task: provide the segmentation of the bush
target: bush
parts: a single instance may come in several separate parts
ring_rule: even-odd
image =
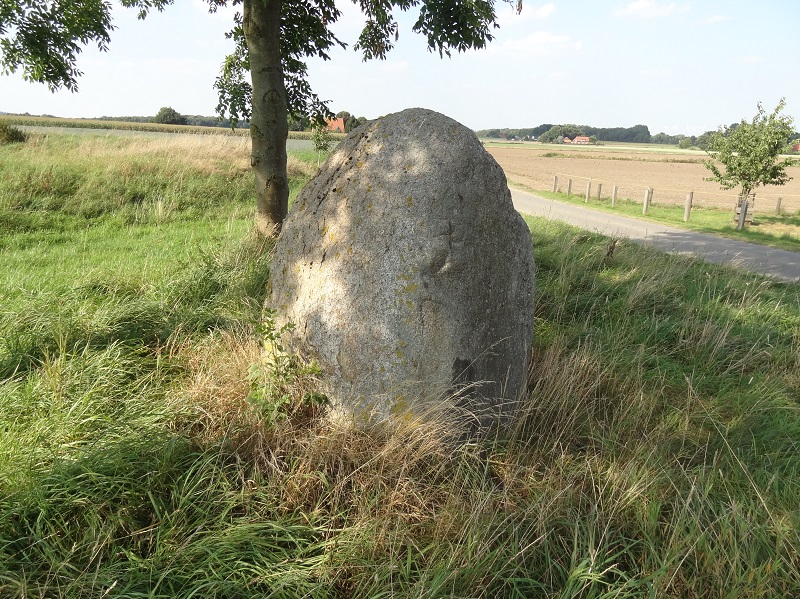
[[[18,128],[10,125],[8,123],[0,121],[0,144],[23,143],[27,140],[28,135]]]

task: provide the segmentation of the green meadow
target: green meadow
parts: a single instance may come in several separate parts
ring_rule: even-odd
[[[32,134],[25,142],[0,145],[0,597],[228,597],[745,598],[800,596],[800,284],[784,283],[606,238],[542,219],[528,219],[537,263],[535,334],[529,389],[513,429],[489,440],[454,447],[443,423],[405,420],[365,431],[321,418],[313,368],[267,351],[280,337],[262,310],[270,274],[270,244],[255,237],[247,139],[232,136],[158,137]],[[294,195],[316,170],[316,154],[294,152],[289,166]]]

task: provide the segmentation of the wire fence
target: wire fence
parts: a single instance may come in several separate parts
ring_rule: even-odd
[[[643,180],[634,181],[627,179],[616,181],[582,175],[565,173],[557,173],[548,181],[539,177],[539,188],[591,199],[605,199],[613,201],[629,200],[644,203],[646,197],[648,202],[672,205],[684,205],[689,196],[693,205],[736,209],[738,201],[738,190],[716,191],[708,189],[704,186],[689,186],[683,187],[655,186]],[[756,200],[751,209],[764,213],[785,214],[800,211],[800,194],[776,192],[772,190],[759,190],[756,194]],[[526,185],[533,186],[530,180]]]

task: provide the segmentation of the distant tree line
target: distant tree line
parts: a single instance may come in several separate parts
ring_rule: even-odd
[[[103,116],[86,120],[95,120],[124,122],[147,123],[153,122],[169,124],[178,124],[195,126],[214,127],[230,128],[232,123],[227,119],[221,119],[216,116],[190,115],[182,115],[168,107],[161,109],[156,116]],[[249,128],[249,122],[239,120],[237,124],[237,128]],[[168,108],[171,112],[164,110]]]
[[[231,124],[230,119],[221,119],[217,116],[183,115],[170,107],[162,107],[155,116],[121,116],[117,117],[103,116],[96,120],[127,122],[151,122],[171,124],[230,128]],[[288,119],[289,131],[311,131],[311,119],[304,115],[289,115]],[[367,121],[367,117],[356,117],[345,111],[340,111],[335,117],[345,119],[345,132],[349,132]],[[249,128],[249,122],[241,119],[236,124],[237,128]]]
[[[544,124],[533,128],[509,129],[490,129],[480,130],[476,132],[479,137],[492,138],[518,139],[522,140],[537,139],[545,143],[553,143],[564,138],[572,139],[576,136],[585,136],[595,138],[598,142],[607,141],[642,143],[651,143],[651,135],[649,129],[646,125],[638,125],[627,128],[600,128],[583,125],[567,124],[559,125]]]
[[[506,128],[502,129],[492,129],[480,130],[476,132],[479,137],[499,139],[499,138],[512,139],[532,139],[537,138],[542,134],[550,129],[554,125],[548,124],[544,124],[534,128],[510,129]]]
[[[591,143],[610,142],[650,143],[654,144],[675,145],[683,149],[696,148],[706,151],[716,131],[707,131],[698,136],[671,135],[661,132],[652,136],[647,125],[636,125],[632,127],[600,128],[571,124],[554,125],[550,124],[543,124],[534,128],[495,128],[475,131],[478,137],[493,139],[524,140],[537,140],[543,143],[562,143],[565,138],[573,139],[577,136],[590,136]],[[787,153],[792,153],[792,146],[800,141],[800,133],[796,132],[791,138]],[[740,123],[733,123],[725,130],[733,132]]]

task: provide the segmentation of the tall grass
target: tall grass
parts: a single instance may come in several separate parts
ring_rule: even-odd
[[[780,283],[609,239],[538,219],[529,220],[537,261],[536,331],[528,397],[511,432],[487,442],[453,446],[446,421],[404,421],[367,431],[316,417],[313,411],[290,411],[280,420],[267,415],[253,396],[252,364],[264,365],[258,328],[269,275],[269,250],[251,237],[249,199],[242,198],[240,217],[236,201],[208,194],[204,211],[182,196],[169,220],[123,220],[124,207],[71,215],[82,229],[60,226],[61,210],[41,204],[5,208],[22,219],[38,214],[39,228],[9,228],[0,251],[0,369],[0,597],[783,597],[800,593],[800,472],[800,286]],[[98,141],[50,140],[12,154],[34,180],[50,167],[45,155],[84,154]],[[170,186],[175,174],[161,174],[171,150],[137,148],[133,142],[129,154],[120,146],[116,161],[140,161],[153,186]],[[191,166],[191,151],[183,163],[198,187],[236,166],[223,144]],[[100,158],[82,164],[87,179],[108,167]],[[82,185],[74,185],[61,206],[78,206]],[[87,270],[69,254],[81,246]],[[52,265],[64,257],[63,275]]]

